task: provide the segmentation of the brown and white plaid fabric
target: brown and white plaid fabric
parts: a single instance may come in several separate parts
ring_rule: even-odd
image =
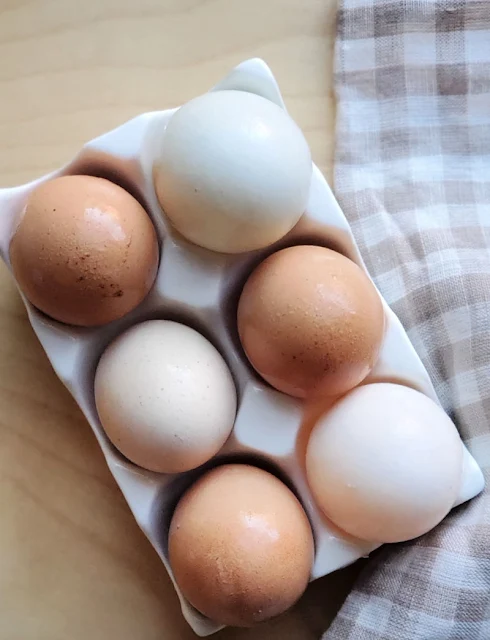
[[[340,0],[336,58],[336,83],[338,114],[335,178],[336,195],[351,223],[368,268],[388,303],[400,318],[432,378],[440,398],[489,480],[490,472],[490,0]],[[486,494],[455,510],[437,529],[412,543],[384,547],[367,565],[323,640],[490,640],[490,489]]]

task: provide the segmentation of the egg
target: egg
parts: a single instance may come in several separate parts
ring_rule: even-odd
[[[246,282],[239,301],[237,317],[239,335],[246,355],[257,372],[275,388],[287,394],[301,398],[318,394],[336,395],[344,393],[360,383],[369,373],[377,361],[384,333],[384,311],[380,297],[371,281],[356,264],[340,254],[322,247],[303,245],[288,248],[272,254],[256,268]]]
[[[185,598],[201,613],[220,624],[247,627],[282,613],[297,601],[307,586],[312,565],[314,547],[312,534],[308,519],[297,498],[283,483],[270,473],[248,465],[228,464],[216,468],[203,475],[185,494],[178,505],[172,519],[169,534],[169,560],[176,581]]]
[[[222,446],[228,437],[234,424],[237,400],[235,386],[230,372],[223,358],[212,344],[196,331],[179,323],[162,320],[154,320],[135,325],[113,341],[103,354],[97,367],[95,379],[95,401],[100,421],[108,437],[119,451],[135,464],[152,471],[168,473],[176,473],[195,468],[210,459]]]
[[[85,326],[103,325],[123,316],[139,305],[149,292],[157,273],[159,252],[155,230],[146,212],[136,199],[122,188],[107,180],[90,176],[74,175],[56,178],[42,183],[32,191],[10,242],[10,259],[14,275],[21,289],[30,303],[52,318],[66,324]]]
[[[170,222],[186,239],[197,245],[217,252],[238,253],[253,250],[270,245],[288,233],[301,217],[307,204],[312,173],[311,154],[307,143],[300,129],[284,110],[272,102],[255,94],[241,91],[224,90],[205,94],[185,104],[171,117],[159,143],[154,165],[154,182],[159,201]]]
[[[354,390],[337,402],[333,408],[320,418],[313,430],[307,447],[306,466],[308,481],[318,505],[332,522],[348,533],[358,538],[379,543],[405,541],[422,535],[438,524],[447,514],[455,503],[460,487],[463,459],[463,449],[457,430],[442,408],[423,394],[408,387],[387,383],[377,383],[363,386]]]

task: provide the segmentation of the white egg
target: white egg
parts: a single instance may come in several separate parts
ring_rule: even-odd
[[[445,517],[455,502],[461,481],[463,450],[457,430],[445,412],[433,401],[421,393],[400,385],[381,383],[357,388],[342,399],[318,421],[313,430],[307,447],[306,464],[308,481],[318,504],[328,518],[339,527],[355,537],[375,542],[397,542],[415,538],[429,531]]]
[[[227,90],[208,93],[185,104],[172,117],[163,133],[154,167],[155,188],[162,208],[173,225],[184,237],[195,244],[217,252],[238,253],[253,250],[270,245],[288,233],[301,217],[307,204],[312,173],[311,154],[307,143],[300,129],[284,110],[267,99],[251,93]]]
[[[182,472],[199,466],[216,454],[228,437],[234,424],[237,400],[233,379],[225,362],[215,347],[200,334],[187,326],[170,321],[156,320],[136,325],[117,338],[104,352],[97,369],[95,381],[95,398],[100,421],[109,439],[126,457],[139,466],[153,471],[171,473]]]

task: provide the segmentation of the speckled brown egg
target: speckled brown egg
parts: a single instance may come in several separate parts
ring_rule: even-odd
[[[384,312],[381,300],[374,286],[359,266],[339,253],[317,246],[294,246],[280,251],[270,256],[257,267],[246,283],[240,298],[238,309],[238,330],[243,347],[249,360],[258,373],[275,388],[293,396],[302,398],[318,394],[335,395],[345,393],[361,382],[370,372],[377,360],[384,332]]]
[[[307,586],[312,565],[314,548],[312,533],[306,514],[294,494],[278,479],[266,471],[245,464],[228,464],[213,469],[200,478],[184,495],[177,507],[172,520],[169,535],[169,560],[178,586],[189,602],[204,615],[220,624],[247,627],[280,614],[296,602]]]
[[[22,291],[32,304],[47,315],[63,323],[82,326],[95,326],[108,323],[123,316],[135,308],[146,296],[154,282],[158,265],[158,246],[155,230],[147,213],[135,198],[122,188],[107,180],[90,176],[75,175],[57,178],[43,183],[31,193],[10,244],[10,258],[14,275]]]

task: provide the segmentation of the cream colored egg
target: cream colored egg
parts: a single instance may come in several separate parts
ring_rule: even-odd
[[[117,338],[104,353],[97,368],[95,383],[95,398],[100,421],[108,437],[125,456],[137,465],[153,471],[171,473],[182,472],[199,466],[216,454],[228,437],[234,424],[237,399],[233,379],[225,362],[215,347],[200,334],[187,326],[170,321],[156,320],[136,325]]]
[[[400,385],[381,383],[357,388],[342,399],[316,423],[308,444],[306,462],[308,481],[318,504],[328,518],[343,530],[356,537],[375,542],[397,542],[415,538],[429,531],[445,517],[455,502],[461,482],[463,448],[457,430],[445,412],[433,401],[421,393]]]
[[[237,253],[253,250],[270,245],[285,235],[296,224],[306,208],[312,173],[312,165],[309,147],[300,129],[285,111],[270,101],[255,94],[239,91],[218,91],[205,94],[187,103],[172,116],[162,136],[154,168],[155,187],[162,208],[173,225],[185,238],[198,245],[218,252]]]

